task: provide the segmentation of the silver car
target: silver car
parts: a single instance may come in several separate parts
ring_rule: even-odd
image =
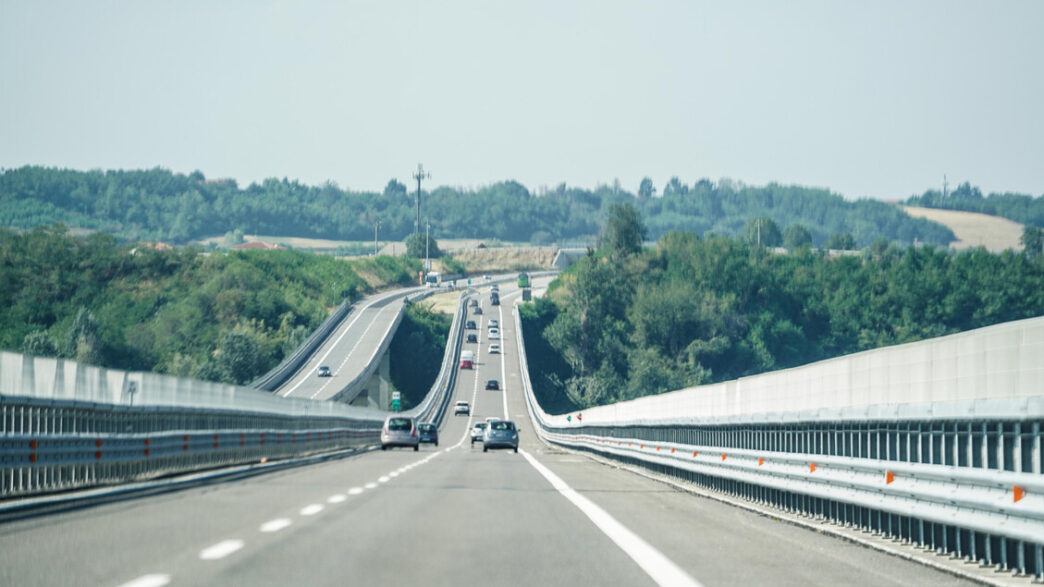
[[[412,447],[415,451],[419,451],[419,436],[416,424],[412,417],[404,416],[389,416],[386,420],[381,433],[381,449],[385,450],[390,447]]]
[[[518,431],[513,421],[507,420],[495,420],[490,422],[488,427],[485,432],[483,440],[483,451],[485,452],[492,448],[512,448],[517,454],[518,450]]]
[[[471,446],[477,441],[484,441],[484,433],[487,427],[487,422],[476,422],[471,431]]]

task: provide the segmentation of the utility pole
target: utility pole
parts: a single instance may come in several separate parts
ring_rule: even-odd
[[[374,252],[374,257],[376,257],[378,253],[378,233],[380,224],[380,220],[378,218],[375,223],[375,229]]]
[[[946,175],[944,173],[943,184],[943,188],[942,193],[944,201],[945,200],[947,196],[947,192],[948,184]]]
[[[422,164],[419,163],[417,170],[412,176],[417,180],[417,190],[416,194],[417,206],[416,229],[416,233],[420,234],[421,222],[421,180],[431,177],[430,173],[424,171]]]
[[[427,221],[426,226],[425,241],[425,270],[430,271],[429,247],[430,243],[430,221]]]

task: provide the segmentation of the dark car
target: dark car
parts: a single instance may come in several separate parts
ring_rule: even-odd
[[[430,422],[428,423],[422,423],[418,425],[419,437],[419,443],[432,443],[436,446],[438,446],[438,430],[435,424]]]
[[[331,377],[332,375],[331,369],[327,366],[321,366],[318,368],[317,375],[319,377]]]
[[[495,379],[491,379],[486,382],[485,389],[488,390],[499,390],[500,388],[498,381]]]
[[[473,313],[476,315],[482,315],[483,313],[482,308],[480,307],[476,307],[473,309]]]
[[[469,343],[476,343],[478,342],[477,335],[473,333],[469,333],[466,338],[466,342]]]
[[[475,321],[471,320],[467,320],[465,325],[466,329],[476,329],[476,325]]]

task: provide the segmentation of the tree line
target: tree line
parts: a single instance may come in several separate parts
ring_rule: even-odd
[[[959,252],[927,246],[903,247],[879,238],[858,254],[834,256],[807,247],[781,254],[746,239],[673,232],[661,237],[653,249],[637,246],[646,229],[633,206],[624,205],[612,211],[600,249],[591,251],[554,281],[547,297],[523,306],[528,351],[541,360],[529,362],[540,401],[564,411],[791,367],[864,350],[930,338],[1002,322],[1044,315],[1044,260],[1010,251],[995,255],[980,248]]]
[[[417,259],[384,257],[347,262],[326,256],[288,250],[220,252],[207,253],[197,247],[161,251],[144,245],[120,243],[114,236],[97,232],[84,237],[72,235],[62,225],[21,232],[0,228],[0,331],[0,348],[42,356],[59,356],[106,367],[157,372],[239,384],[250,382],[273,367],[298,346],[345,298],[355,299],[372,290],[363,274],[373,283],[412,284],[421,265]]]
[[[84,171],[28,166],[0,173],[0,225],[25,229],[61,222],[70,227],[105,231],[125,240],[163,241],[178,244],[225,234],[257,234],[362,241],[372,240],[379,219],[381,240],[402,240],[415,231],[415,199],[404,184],[392,178],[381,193],[346,190],[331,182],[311,187],[292,180],[272,178],[240,188],[234,180],[208,179],[198,171],[183,176],[165,169]],[[690,186],[672,177],[659,194],[652,180],[646,177],[634,193],[616,183],[589,189],[561,185],[534,193],[516,181],[505,181],[473,190],[443,186],[423,193],[425,215],[434,238],[493,238],[539,245],[593,240],[613,204],[631,203],[643,214],[652,240],[673,231],[740,236],[751,219],[768,216],[784,230],[794,226],[816,246],[824,246],[834,235],[849,235],[855,246],[867,246],[878,236],[902,244],[918,242],[945,245],[954,239],[951,232],[939,224],[907,216],[894,205],[872,200],[848,201],[823,189],[773,184],[754,188],[726,178],[715,183],[703,178]]]

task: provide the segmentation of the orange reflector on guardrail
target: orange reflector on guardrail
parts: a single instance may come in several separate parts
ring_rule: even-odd
[[[764,463],[764,458],[759,457],[758,460],[758,466],[762,466]]]
[[[722,461],[725,461],[727,457],[728,456],[724,453],[722,453],[721,457]]]
[[[1017,502],[1021,500],[1024,496],[1025,492],[1024,488],[1017,486],[1013,486],[1013,502]]]
[[[894,473],[891,471],[886,471],[886,484],[889,484],[893,482],[895,478]]]
[[[809,465],[810,473],[814,473],[816,470],[816,465],[814,462],[810,462]]]
[[[698,451],[693,451],[693,458],[698,457]]]

